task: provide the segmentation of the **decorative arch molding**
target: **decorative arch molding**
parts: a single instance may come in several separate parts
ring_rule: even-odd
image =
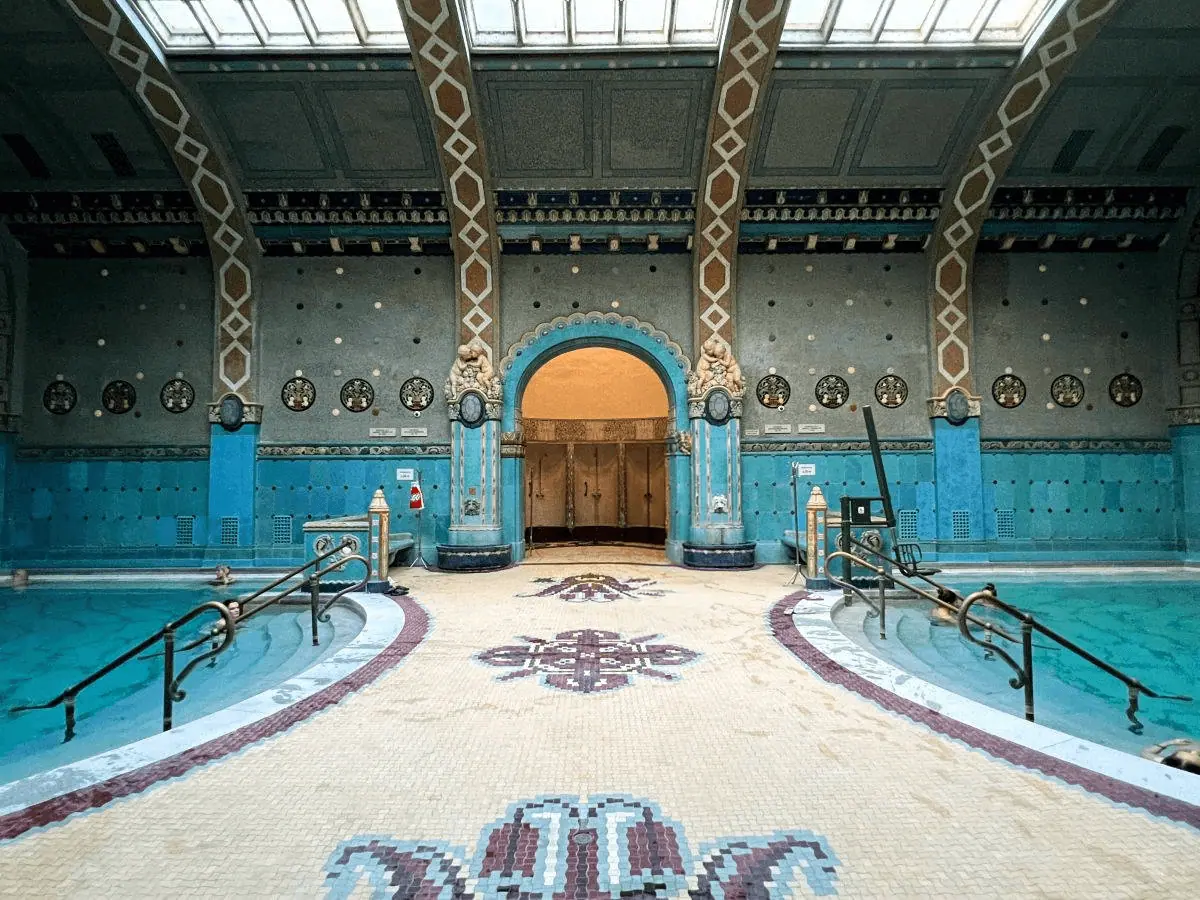
[[[933,398],[930,402],[930,416],[946,416],[946,396],[956,388],[973,395],[971,360],[972,328],[970,304],[975,255],[983,223],[995,190],[1005,176],[1024,137],[1075,59],[1120,5],[1121,0],[1070,0],[1056,15],[1014,71],[1009,88],[975,142],[957,180],[945,194],[933,241],[931,320],[932,345],[934,349]]]
[[[402,0],[399,5],[412,51],[414,67],[424,90],[435,132],[451,218],[451,240],[455,266],[459,343],[479,342],[486,348],[489,360],[494,361],[499,349],[499,252],[489,171],[466,40],[455,0]]]
[[[687,383],[692,367],[680,345],[655,326],[631,316],[623,316],[617,313],[589,312],[560,317],[538,325],[512,344],[500,364],[499,371],[503,381],[503,426],[506,433],[516,430],[518,402],[528,380],[541,365],[558,355],[586,346],[605,346],[631,353],[651,365],[663,382],[669,398],[675,430],[687,430]]]
[[[724,29],[700,181],[695,224],[694,315],[695,346],[699,348],[713,336],[732,350],[734,338],[735,291],[738,232],[750,159],[750,145],[775,58],[790,0],[731,0],[728,23]]]
[[[262,410],[255,402],[254,340],[255,324],[254,272],[259,252],[246,214],[244,197],[219,147],[193,107],[189,105],[182,86],[166,66],[159,49],[132,20],[119,0],[61,0],[64,6],[132,94],[165,145],[197,207],[210,250],[216,293],[216,348],[214,400],[232,392],[246,404],[246,421],[258,421]]]

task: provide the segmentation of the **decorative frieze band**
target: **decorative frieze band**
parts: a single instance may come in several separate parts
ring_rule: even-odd
[[[1093,452],[1116,453],[1161,453],[1170,452],[1172,445],[1170,440],[1147,439],[1070,439],[1064,440],[1042,439],[1001,439],[997,440],[982,440],[979,444],[983,452]]]
[[[766,441],[744,442],[740,445],[742,453],[815,453],[870,452],[870,442],[853,440],[799,441],[782,441]],[[934,443],[929,440],[884,440],[879,443],[884,452],[932,452]]]
[[[260,444],[257,449],[257,458],[300,458],[323,457],[357,458],[368,457],[409,457],[413,456],[434,457],[446,457],[450,455],[451,449],[449,444],[429,444]]]
[[[22,446],[16,449],[16,458],[23,460],[47,461],[106,460],[135,460],[142,461],[165,460],[205,460],[209,458],[209,447],[205,445],[195,446],[96,446],[92,447]]]
[[[588,443],[605,443],[647,441],[660,441],[666,439],[668,419],[664,418],[605,420],[523,419],[525,442],[565,443],[569,442]]]

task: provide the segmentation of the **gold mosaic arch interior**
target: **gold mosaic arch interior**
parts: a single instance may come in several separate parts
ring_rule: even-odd
[[[972,394],[970,299],[974,256],[992,195],[1013,161],[1017,146],[1029,130],[1042,107],[1081,50],[1092,39],[1122,0],[1073,0],[1060,11],[1016,69],[1009,88],[975,144],[960,179],[943,201],[934,242],[932,317],[931,327],[935,352],[934,397],[943,397],[955,387]]]
[[[756,114],[763,99],[787,13],[789,0],[733,0],[722,45],[699,190],[695,231],[696,261],[694,284],[697,348],[714,335],[732,348],[734,325],[734,293],[739,219],[742,208]]]
[[[238,394],[245,403],[254,402],[253,360],[254,320],[253,267],[258,252],[245,213],[240,189],[202,123],[188,107],[176,80],[146,39],[114,0],[64,0],[64,5],[144,109],[166,147],[197,205],[210,250],[216,290],[217,352],[214,400],[229,392]]]
[[[437,138],[451,218],[452,242],[456,271],[460,341],[464,343],[479,337],[493,360],[498,359],[498,256],[489,173],[463,30],[454,0],[403,0],[401,5],[415,68],[426,93]]]

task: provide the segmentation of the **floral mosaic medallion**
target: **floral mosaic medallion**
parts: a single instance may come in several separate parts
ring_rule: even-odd
[[[432,385],[427,379],[420,377],[413,377],[405,381],[401,387],[400,398],[402,405],[410,411],[422,411],[429,407],[434,397],[434,390]]]
[[[63,380],[56,380],[46,387],[43,394],[43,406],[49,412],[56,415],[64,415],[68,413],[75,407],[78,397],[77,392],[73,385]]]
[[[476,659],[488,665],[516,669],[497,680],[506,681],[533,676],[543,676],[543,684],[556,689],[580,693],[594,693],[622,688],[632,683],[632,676],[639,675],[672,682],[679,676],[663,671],[659,668],[687,665],[699,657],[699,653],[674,645],[652,643],[660,635],[646,635],[626,640],[619,633],[592,629],[581,629],[559,633],[551,640],[519,635],[522,644],[492,648],[477,655]]]
[[[1110,381],[1109,388],[1110,399],[1119,407],[1129,408],[1137,404],[1142,397],[1143,389],[1141,381],[1135,376],[1129,373],[1123,373],[1116,376]]]
[[[622,580],[612,576],[593,573],[586,573],[562,578],[547,577],[534,579],[532,583],[548,585],[543,589],[532,593],[516,595],[520,597],[545,597],[556,596],[568,602],[612,602],[623,597],[633,599],[664,596],[668,591],[651,589],[658,583],[651,578],[630,578]]]
[[[786,830],[758,837],[728,838],[700,846],[693,856],[681,824],[664,816],[656,803],[628,797],[603,795],[598,798],[544,797],[512,804],[506,816],[482,829],[473,857],[458,846],[444,846],[435,841],[404,841],[366,834],[340,843],[325,866],[329,898],[368,896],[359,886],[365,879],[372,898],[431,898],[540,900],[607,900],[685,897],[695,900],[781,900],[804,894],[836,896],[839,860],[823,837],[807,830]]]
[[[847,401],[849,394],[849,387],[847,382],[838,375],[826,375],[818,381],[815,390],[815,397],[822,406],[829,409],[835,409],[840,407]]]
[[[191,408],[195,400],[195,391],[191,384],[185,380],[178,378],[174,378],[165,383],[160,392],[160,403],[166,411],[177,414],[185,412]]]
[[[107,411],[116,415],[127,413],[136,403],[137,397],[135,387],[128,382],[121,380],[116,380],[106,384],[102,392],[102,404]]]

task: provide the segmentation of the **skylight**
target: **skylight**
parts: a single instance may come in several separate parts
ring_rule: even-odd
[[[896,47],[961,45],[1023,46],[1050,9],[1060,4],[1061,0],[791,0],[781,42],[782,46],[864,46]]]
[[[166,49],[185,51],[343,49],[407,49],[407,42],[397,0],[137,0],[138,9]]]
[[[683,47],[714,48],[719,43],[729,0],[463,0],[471,43],[475,49],[547,48],[554,49],[617,47]]]

